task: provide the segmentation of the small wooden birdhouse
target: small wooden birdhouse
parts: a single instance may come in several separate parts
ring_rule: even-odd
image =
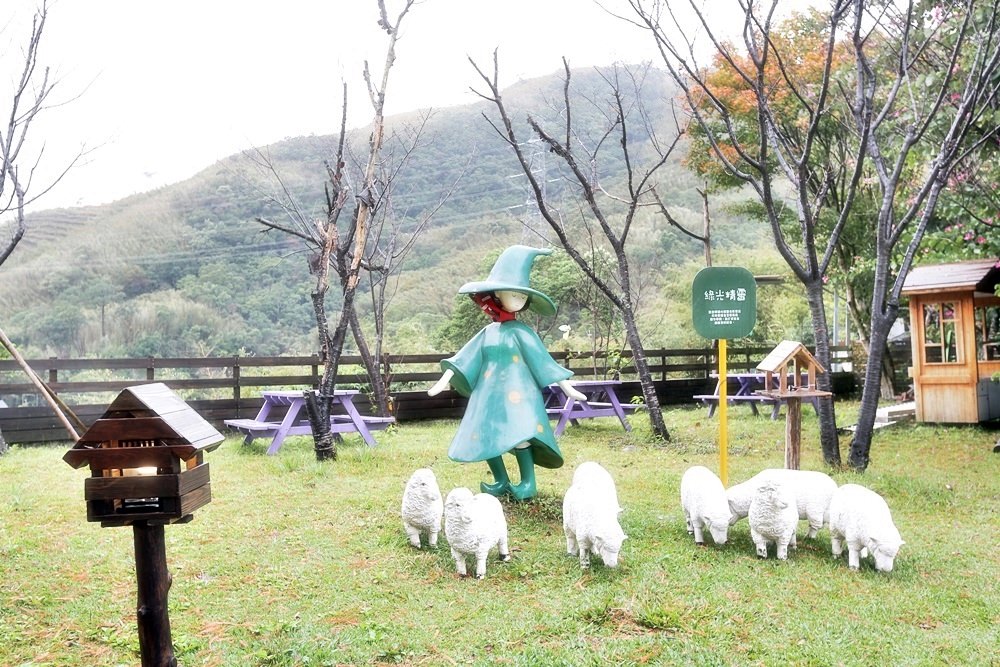
[[[765,373],[765,387],[777,390],[778,396],[793,392],[800,392],[804,390],[816,391],[816,374],[826,372],[822,366],[801,342],[784,340],[777,346],[758,365],[756,369]]]
[[[774,348],[756,368],[765,374],[765,389],[756,393],[784,402],[787,406],[786,431],[785,467],[791,469],[799,469],[801,434],[801,402],[803,398],[819,398],[832,396],[831,392],[817,389],[816,376],[826,371],[802,343],[785,340]]]
[[[189,521],[193,511],[211,501],[209,468],[203,457],[205,452],[215,449],[225,437],[161,382],[130,387],[122,391],[105,412],[63,457],[75,469],[89,463],[91,476],[84,482],[88,521],[101,521],[102,526],[123,526],[142,521],[152,525]]]

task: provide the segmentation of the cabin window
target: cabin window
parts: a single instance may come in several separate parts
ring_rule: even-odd
[[[983,306],[975,308],[975,325],[977,358],[981,361],[1000,361],[1000,305],[996,306]]]
[[[958,339],[961,330],[958,312],[955,302],[925,303],[923,309],[924,331],[924,362],[929,363],[961,363]]]

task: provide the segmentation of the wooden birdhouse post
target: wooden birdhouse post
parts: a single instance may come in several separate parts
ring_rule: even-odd
[[[816,376],[826,371],[802,343],[785,340],[774,348],[756,368],[765,374],[765,389],[755,392],[783,402],[787,405],[786,418],[785,468],[799,469],[801,434],[801,399],[806,398],[832,396],[831,392],[818,390],[816,386]]]
[[[132,525],[133,530],[138,590],[137,620],[142,667],[171,667],[176,665],[170,633],[167,603],[170,580],[166,565],[164,524],[190,522],[193,511],[211,501],[209,470],[203,454],[217,447],[225,438],[164,384],[154,383],[124,389],[104,413],[63,457],[75,469],[89,464],[91,476],[85,480],[84,492],[88,521],[99,521],[103,527]]]

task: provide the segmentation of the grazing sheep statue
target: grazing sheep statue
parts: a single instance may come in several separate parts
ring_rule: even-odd
[[[458,573],[462,577],[467,576],[466,556],[475,555],[476,563],[475,577],[480,580],[485,576],[487,555],[494,546],[498,547],[499,558],[503,563],[510,560],[507,525],[502,506],[497,498],[489,494],[481,493],[474,495],[467,487],[458,487],[449,492],[445,504],[445,532]]]
[[[414,471],[407,482],[403,494],[401,512],[404,529],[411,545],[417,549],[421,549],[421,535],[426,533],[428,548],[436,548],[438,536],[441,529],[443,513],[443,500],[433,471],[428,468],[421,468]]]
[[[688,468],[682,476],[680,487],[680,497],[688,532],[693,533],[696,544],[704,545],[703,529],[707,527],[716,545],[726,544],[731,515],[725,489],[719,477],[706,467],[698,465]]]
[[[799,519],[808,521],[809,525],[808,538],[814,538],[825,523],[829,523],[828,509],[831,498],[838,485],[828,474],[817,471],[772,468],[763,470],[748,480],[730,487],[726,492],[732,514],[731,525],[747,516],[751,501],[758,487],[766,481],[775,481],[789,487],[795,496]]]
[[[904,543],[892,520],[890,511],[885,501],[878,493],[858,484],[846,484],[839,487],[833,495],[829,509],[832,556],[840,558],[845,541],[848,548],[849,568],[856,570],[860,568],[860,559],[869,555],[874,557],[876,571],[891,572],[899,549]]]
[[[776,555],[779,560],[787,560],[789,546],[795,546],[795,532],[799,518],[796,500],[791,488],[775,480],[769,480],[762,483],[754,493],[748,512],[751,537],[756,547],[757,555],[766,559],[768,554],[768,543],[776,544]]]
[[[584,462],[576,468],[571,485],[564,496],[563,507],[563,524],[568,554],[578,556],[581,568],[590,568],[590,553],[598,553],[606,567],[613,568],[617,566],[622,543],[627,537],[621,527],[618,518],[621,511],[614,482],[607,470],[595,462]]]

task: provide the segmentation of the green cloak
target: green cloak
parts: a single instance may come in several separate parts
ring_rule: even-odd
[[[573,372],[559,365],[551,356],[534,330],[515,320],[492,324],[479,331],[454,357],[441,361],[442,370],[453,370],[454,376],[450,382],[457,392],[470,400],[448,453],[451,459],[461,462],[481,461],[500,456],[524,441],[530,442],[536,465],[548,468],[559,468],[564,462],[555,439],[544,404],[542,389],[548,385],[572,377]]]

